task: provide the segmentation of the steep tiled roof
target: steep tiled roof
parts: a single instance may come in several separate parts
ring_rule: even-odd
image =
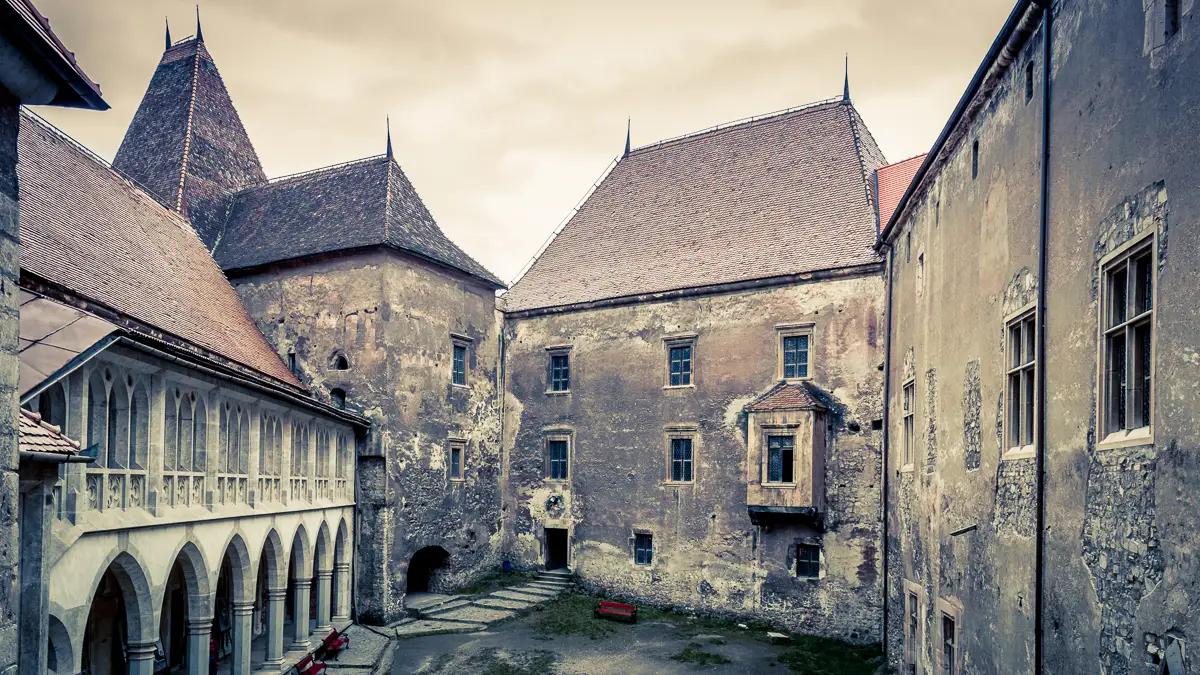
[[[792,410],[803,409],[826,409],[826,407],[815,398],[806,383],[790,383],[785,381],[777,384],[768,392],[746,406],[746,410],[755,412],[762,411]]]
[[[925,158],[926,154],[922,154],[896,163],[881,167],[877,171],[877,187],[878,222],[880,227],[889,222],[895,209]]]
[[[241,269],[269,263],[366,246],[382,245],[394,247],[475,276],[501,288],[503,283],[453,243],[442,232],[402,170],[390,156],[383,155],[280,179],[236,193],[214,256],[225,270]]]
[[[521,279],[502,297],[506,311],[520,311],[679,289],[796,274],[874,262],[875,215],[867,178],[886,161],[853,106],[842,101],[821,103],[635,150],[620,160]]]
[[[164,207],[79,146],[29,113],[22,113],[18,143],[19,207],[22,268],[80,297],[294,387],[302,387],[255,326],[238,297],[187,221]]]
[[[165,51],[114,159],[113,167],[143,187],[165,206],[187,215],[209,250],[215,245],[226,210],[228,192],[265,181],[260,162],[212,58],[201,39],[189,39],[174,45]]]
[[[74,454],[80,452],[80,444],[64,435],[59,427],[44,422],[39,414],[21,408],[18,414],[19,428],[19,451],[24,452],[37,452],[63,454]]]

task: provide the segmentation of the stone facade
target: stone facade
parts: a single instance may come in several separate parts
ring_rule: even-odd
[[[547,565],[555,554],[548,530],[566,530],[566,560],[585,587],[643,602],[681,607],[722,616],[762,619],[798,631],[865,641],[880,640],[879,460],[881,433],[872,426],[881,416],[882,311],[883,285],[877,271],[827,276],[765,289],[690,294],[676,299],[595,307],[562,313],[522,313],[505,317],[506,391],[504,429],[509,454],[505,516],[511,558],[527,567]],[[757,524],[751,520],[749,485],[759,483],[759,466],[750,457],[757,423],[748,420],[747,406],[780,382],[780,332],[801,326],[811,331],[811,386],[824,405],[824,444],[797,443],[799,462],[824,462],[814,521],[795,516]],[[693,346],[693,386],[669,387],[667,347],[682,334]],[[672,480],[670,438],[691,437],[695,469],[691,481]],[[546,467],[547,438],[570,440],[569,479],[551,480]],[[570,383],[568,392],[549,391],[548,359],[557,352],[570,354]],[[797,578],[797,544],[820,546],[820,571],[816,578]],[[636,564],[637,534],[652,535],[653,556],[649,565]]]
[[[1041,10],[1026,2],[1019,5],[1006,46],[981,71],[981,83],[955,121],[887,236],[893,305],[889,362],[888,647],[895,666],[913,665],[917,673],[951,672],[941,661],[943,616],[956,620],[956,672],[977,674],[1035,672],[1039,575],[1044,673],[1160,674],[1167,652],[1199,636],[1192,579],[1200,572],[1194,555],[1196,507],[1185,497],[1198,475],[1192,451],[1197,444],[1194,384],[1196,380],[1194,289],[1200,275],[1192,230],[1196,221],[1194,106],[1200,55],[1196,48],[1193,4],[1148,0],[1143,3],[1055,2],[1052,26],[1046,279],[1038,279],[1045,28]],[[1148,245],[1153,311],[1148,354],[1117,363],[1117,372],[1128,373],[1128,418],[1116,415],[1109,353],[1117,349],[1104,337],[1114,296],[1107,266]],[[1046,283],[1044,357],[1037,373],[1045,379],[1046,400],[1027,410],[1044,409],[1045,481],[1039,487],[1036,446],[1013,436],[1024,423],[1013,416],[1011,326],[1037,302],[1040,283]],[[917,457],[913,470],[904,467],[903,385],[912,380],[916,388]],[[1141,362],[1152,372],[1146,420],[1140,411]],[[1037,558],[1038,506],[1044,514],[1044,557]],[[915,636],[909,628],[910,597],[917,600]],[[909,373],[902,366],[906,352],[915,358]]]
[[[18,525],[19,502],[17,433],[15,429],[17,368],[18,361],[15,331],[19,322],[16,298],[16,283],[19,276],[18,243],[18,227],[17,140],[19,125],[18,101],[0,85],[0,288],[0,417],[0,674],[15,671],[17,661],[18,559],[20,551]]]

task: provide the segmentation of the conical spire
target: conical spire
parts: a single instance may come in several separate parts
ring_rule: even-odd
[[[197,42],[203,42],[203,38],[201,25],[200,18],[199,6],[197,4],[196,9],[196,38],[195,38]]]
[[[847,52],[845,62],[845,78],[844,85],[843,102],[850,102],[850,89],[848,71],[848,54]]]
[[[172,42],[169,27],[169,19],[165,18],[166,29],[165,34],[165,49],[170,49],[172,45]]]
[[[623,157],[627,157],[630,153],[631,149],[631,118],[627,118],[627,135],[625,147]]]
[[[393,158],[393,149],[392,142],[390,134],[390,115],[385,118],[386,122],[387,132],[386,155],[389,159]]]

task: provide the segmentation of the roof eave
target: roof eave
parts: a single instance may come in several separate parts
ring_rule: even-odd
[[[101,111],[110,109],[109,104],[103,99],[99,88],[73,60],[69,52],[49,27],[49,24],[31,4],[22,0],[6,0],[0,4],[0,26],[5,26],[4,36],[20,43],[28,51],[28,55],[44,74],[57,81],[58,91],[55,96],[48,104],[63,107],[77,107]],[[45,36],[29,23],[30,18],[42,19]],[[26,8],[29,13],[17,11],[17,2]]]

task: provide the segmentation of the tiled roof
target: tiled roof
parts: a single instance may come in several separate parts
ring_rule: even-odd
[[[877,186],[878,222],[880,227],[887,224],[926,156],[922,154],[893,164],[881,167],[877,171]]]
[[[502,297],[506,311],[522,311],[701,286],[790,275],[875,262],[875,215],[868,178],[886,161],[852,104],[840,101],[818,104],[634,150],[619,161],[520,280]]]
[[[233,197],[225,227],[214,255],[225,270],[240,269],[302,257],[374,245],[391,246],[478,277],[500,288],[504,285],[494,275],[451,242],[440,229],[394,158],[383,155],[275,180],[240,192]]]
[[[90,79],[77,62],[74,53],[67,49],[50,27],[50,20],[40,13],[30,0],[0,0],[0,25],[10,26],[14,29],[4,35],[9,42],[16,38],[22,42],[18,48],[33,58],[34,62],[51,72],[51,76],[58,81],[58,90],[49,104],[105,110],[110,106],[103,100],[99,85]]]
[[[143,187],[165,206],[186,214],[210,251],[216,243],[227,207],[227,196],[230,191],[266,181],[260,162],[212,58],[201,39],[189,39],[174,45],[165,51],[113,161],[114,168]]]
[[[18,146],[19,201],[21,268],[94,303],[294,387],[303,388],[256,327],[231,286],[186,220],[165,208],[71,140],[26,111],[21,118]]]
[[[118,330],[116,325],[81,310],[23,290],[19,291],[19,375],[18,394],[22,396],[49,379]]]
[[[774,386],[771,390],[746,406],[746,410],[755,412],[764,411],[794,410],[803,409],[827,409],[824,405],[815,398],[806,383],[792,383],[784,381]]]
[[[59,427],[44,422],[39,414],[21,408],[18,414],[19,430],[19,451],[24,452],[37,452],[61,454],[75,454],[80,452],[80,444],[66,436]]]

